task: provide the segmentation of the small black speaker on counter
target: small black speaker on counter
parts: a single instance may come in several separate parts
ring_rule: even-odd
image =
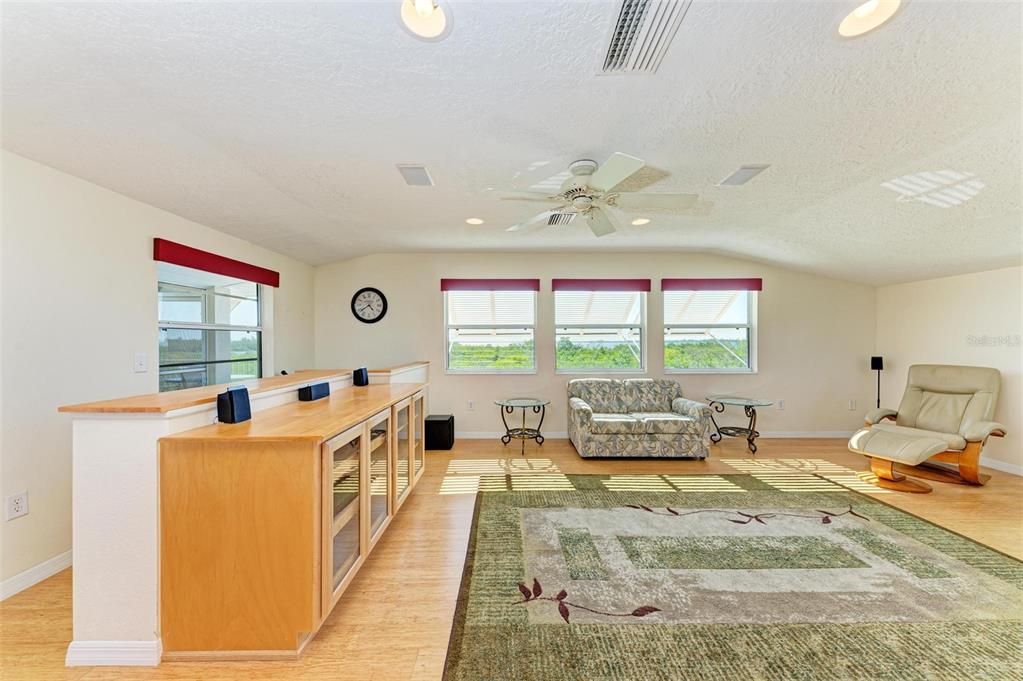
[[[329,383],[324,382],[302,387],[298,390],[298,396],[300,401],[314,401],[329,396],[330,392]]]
[[[425,448],[428,450],[449,450],[453,447],[455,438],[454,419],[453,415],[430,415],[425,418]]]
[[[353,384],[356,386],[365,386],[369,384],[368,369],[364,367],[353,370]]]
[[[226,390],[217,396],[217,406],[218,420],[223,423],[237,423],[246,421],[251,419],[251,411],[248,391],[244,386]]]

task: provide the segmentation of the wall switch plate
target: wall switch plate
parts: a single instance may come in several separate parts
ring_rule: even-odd
[[[784,399],[781,399],[777,400],[776,405],[777,410],[781,411],[785,410],[785,401]]]
[[[472,400],[468,400],[467,403],[467,411],[474,411],[474,401]]]
[[[146,372],[148,368],[147,356],[145,352],[140,352],[134,354],[133,369],[135,373],[142,373]]]
[[[27,490],[5,497],[5,519],[9,521],[22,516],[27,515],[29,511]]]
[[[848,401],[848,409],[851,411],[855,411],[857,407],[856,406],[856,400],[852,399]]]

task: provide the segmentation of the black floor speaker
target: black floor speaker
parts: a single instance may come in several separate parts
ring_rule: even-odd
[[[455,438],[454,421],[453,415],[430,415],[425,418],[425,446],[427,450],[449,450],[453,447]]]

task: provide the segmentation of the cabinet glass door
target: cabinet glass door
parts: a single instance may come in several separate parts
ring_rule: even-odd
[[[411,485],[410,449],[409,445],[410,433],[410,401],[406,400],[397,404],[394,409],[396,453],[395,461],[396,469],[396,487],[395,492],[396,500],[400,501],[404,499]]]
[[[363,441],[362,430],[358,429],[341,435],[325,444],[325,472],[327,480],[325,497],[329,535],[326,564],[329,570],[325,582],[331,585],[331,593],[337,588],[359,558],[361,552],[360,531],[360,476]]]
[[[417,480],[424,469],[425,463],[424,444],[425,418],[425,395],[422,393],[417,393],[413,399],[414,428],[413,451],[414,476]]]
[[[391,466],[390,457],[390,411],[388,410],[382,418],[371,420],[370,425],[369,456],[370,466],[369,470],[370,518],[370,535],[374,536],[379,530],[389,515],[389,491]]]

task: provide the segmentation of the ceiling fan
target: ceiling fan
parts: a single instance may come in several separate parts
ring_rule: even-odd
[[[571,175],[561,186],[559,193],[551,194],[540,192],[520,192],[501,199],[555,203],[562,205],[538,214],[507,229],[511,232],[523,231],[538,227],[570,224],[577,216],[582,216],[595,236],[600,237],[617,231],[617,224],[608,207],[624,210],[654,210],[684,212],[697,205],[699,198],[698,194],[623,192],[611,192],[612,189],[647,165],[643,160],[623,153],[615,152],[601,165],[592,160],[578,160],[570,164],[568,169]]]

